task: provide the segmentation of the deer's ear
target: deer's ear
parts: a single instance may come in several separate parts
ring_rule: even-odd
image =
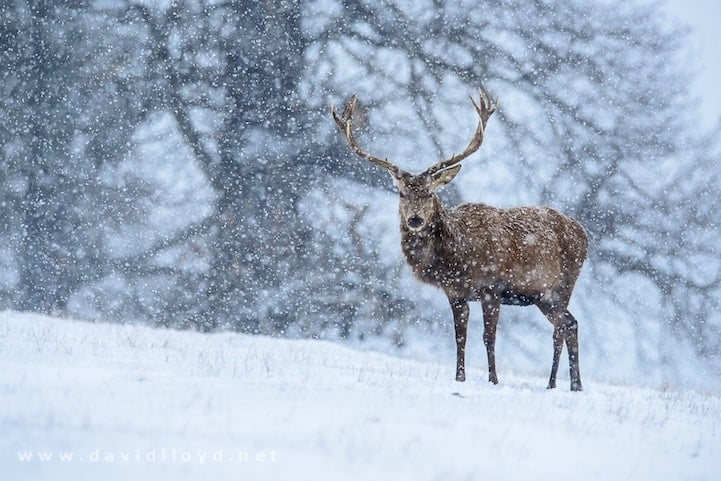
[[[403,171],[397,170],[399,171],[388,170],[389,173],[391,177],[393,183],[397,190],[400,191],[401,189],[401,180],[403,176]]]
[[[461,164],[445,169],[433,174],[431,178],[431,187],[434,189],[441,187],[452,181],[459,171],[461,167]]]
[[[391,173],[391,177],[393,184],[396,188],[396,189],[400,190],[400,180],[398,177]]]

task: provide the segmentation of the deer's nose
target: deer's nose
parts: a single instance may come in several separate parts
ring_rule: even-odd
[[[417,215],[411,215],[407,220],[407,225],[411,228],[415,229],[420,228],[423,224],[424,223],[423,218]]]

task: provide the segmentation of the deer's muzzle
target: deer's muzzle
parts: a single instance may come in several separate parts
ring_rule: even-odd
[[[419,229],[424,225],[424,221],[423,218],[417,215],[411,215],[411,216],[407,218],[406,223],[409,228],[414,229]]]

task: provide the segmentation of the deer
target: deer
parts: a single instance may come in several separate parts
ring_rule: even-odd
[[[488,120],[497,108],[499,102],[481,87],[478,101],[469,96],[479,120],[474,135],[465,150],[435,164],[418,175],[407,172],[388,160],[370,154],[359,145],[354,130],[354,119],[359,101],[355,94],[349,99],[340,114],[331,104],[332,117],[350,148],[357,156],[388,171],[399,194],[401,250],[414,275],[421,281],[441,289],[448,298],[454,321],[457,360],[455,381],[462,382],[466,380],[465,357],[469,317],[469,302],[480,302],[483,316],[483,340],[487,355],[489,383],[498,384],[495,357],[496,332],[501,305],[536,306],[553,326],[553,357],[547,389],[555,388],[558,368],[564,342],[568,352],[571,391],[582,391],[579,365],[578,324],[568,307],[573,289],[587,255],[588,239],[585,229],[578,221],[549,207],[537,206],[498,208],[481,203],[463,203],[451,208],[444,207],[436,191],[456,178],[461,166],[461,162],[479,149],[483,141]]]

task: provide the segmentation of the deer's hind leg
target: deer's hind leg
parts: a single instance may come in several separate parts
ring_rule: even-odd
[[[565,304],[560,308],[559,305],[549,306],[539,302],[538,307],[548,319],[554,327],[553,338],[553,359],[550,376],[547,388],[551,389],[556,387],[556,381],[559,362],[563,348],[564,340],[569,352],[569,365],[571,385],[570,387],[571,391],[582,391],[582,386],[580,377],[577,321],[570,312],[566,309]]]
[[[569,357],[570,374],[571,384],[571,391],[582,391],[582,385],[580,377],[579,357],[578,338],[578,323],[570,311],[566,310],[564,314],[564,335]]]

